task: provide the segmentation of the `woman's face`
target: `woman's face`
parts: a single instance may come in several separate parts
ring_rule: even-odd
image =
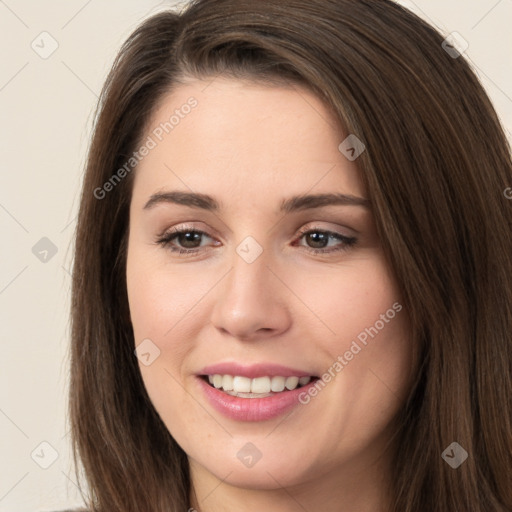
[[[218,78],[212,82],[190,81],[164,98],[153,116],[138,156],[131,206],[127,272],[128,297],[140,370],[150,398],[170,433],[188,455],[194,476],[241,487],[264,489],[298,486],[331,475],[364,475],[379,456],[393,431],[391,422],[409,390],[412,352],[408,336],[407,317],[393,276],[382,252],[371,211],[349,141],[338,147],[349,134],[342,134],[321,100],[302,88],[274,88]]]

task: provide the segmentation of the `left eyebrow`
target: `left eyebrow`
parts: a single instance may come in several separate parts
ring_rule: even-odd
[[[370,208],[370,200],[361,197],[339,193],[335,194],[330,193],[328,194],[304,195],[294,196],[290,198],[283,200],[280,206],[280,212],[286,213],[323,207],[331,205],[354,206],[361,206],[368,209]],[[171,203],[216,212],[220,211],[221,207],[219,202],[211,196],[206,194],[176,191],[154,193],[144,206],[143,209],[150,209],[160,204]]]
[[[370,201],[367,199],[351,195],[338,193],[334,194],[328,194],[304,195],[294,196],[281,202],[280,211],[286,213],[290,213],[295,211],[311,209],[331,205],[354,206],[360,206],[370,209]]]

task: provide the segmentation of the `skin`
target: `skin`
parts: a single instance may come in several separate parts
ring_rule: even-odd
[[[357,166],[337,149],[346,136],[322,101],[301,87],[273,87],[219,77],[212,81],[190,80],[161,99],[143,140],[193,95],[199,103],[138,165],[133,186],[127,261],[127,288],[136,346],[148,337],[161,352],[151,365],[138,364],[150,398],[171,434],[188,455],[193,486],[190,505],[201,511],[280,511],[313,510],[382,511],[386,506],[390,456],[384,449],[393,431],[393,419],[405,399],[411,383],[412,356],[407,314],[404,308],[307,404],[295,407],[290,414],[262,422],[244,422],[228,419],[213,409],[201,392],[196,375],[206,365],[221,361],[270,362],[302,369],[320,377],[364,330],[401,299],[393,274],[382,251],[370,207],[335,205],[285,214],[278,212],[280,201],[293,195],[340,192],[367,199]],[[143,209],[152,194],[166,190],[206,193],[215,197],[223,207],[218,213],[169,203]],[[302,228],[328,230],[357,238],[356,245],[323,255],[308,252],[323,246],[297,233]],[[195,256],[177,254],[156,241],[164,231],[184,225],[208,233],[194,243],[182,237],[170,242],[177,248],[199,248]],[[260,256],[249,265],[235,249],[249,235],[264,249]],[[241,463],[236,454],[249,441],[262,453],[261,459],[249,469]],[[332,238],[326,249],[338,247],[344,243]]]

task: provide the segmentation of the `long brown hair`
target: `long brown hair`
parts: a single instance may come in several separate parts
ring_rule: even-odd
[[[455,58],[442,47],[444,36],[406,9],[387,0],[196,0],[180,15],[171,11],[154,15],[137,28],[122,47],[102,90],[84,180],[77,228],[72,290],[72,321],[70,418],[77,477],[82,463],[90,494],[84,496],[90,509],[105,512],[186,511],[189,505],[190,479],[186,454],[175,442],[149,400],[138,368],[127,300],[125,266],[133,170],[103,194],[97,193],[135,151],[158,101],[185,77],[213,77],[220,75],[267,82],[299,84],[308,87],[330,107],[348,134],[356,134],[367,148],[357,161],[373,208],[377,228],[411,320],[410,338],[418,358],[417,378],[400,415],[396,436],[400,446],[393,464],[392,512],[445,511],[503,512],[512,510],[512,205],[503,192],[512,185],[511,150],[494,109],[464,56]],[[455,470],[440,455],[454,441],[467,451],[468,459]]]

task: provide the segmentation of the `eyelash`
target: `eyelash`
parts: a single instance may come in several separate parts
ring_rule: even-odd
[[[347,237],[339,233],[312,227],[314,228],[301,229],[296,240],[300,240],[304,236],[311,233],[319,233],[326,235],[330,238],[334,238],[344,243],[340,246],[333,249],[318,249],[306,248],[307,252],[324,255],[331,253],[336,253],[342,251],[347,251],[357,243],[356,237]],[[183,249],[172,246],[171,242],[181,234],[190,233],[196,233],[211,238],[208,234],[204,232],[191,227],[184,226],[178,229],[174,228],[157,238],[156,243],[168,249],[172,252],[183,256],[196,254],[201,250],[200,248],[192,249]]]

